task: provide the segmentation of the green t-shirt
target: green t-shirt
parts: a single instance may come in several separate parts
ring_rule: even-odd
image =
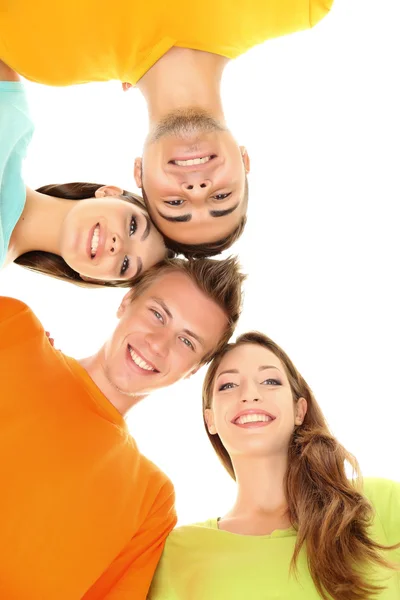
[[[5,261],[11,236],[14,229],[24,209],[26,198],[26,190],[22,175],[22,162],[25,157],[27,148],[33,133],[33,125],[29,113],[28,106],[23,85],[19,82],[12,82],[0,81],[0,88],[0,270]]]
[[[169,536],[148,597],[151,600],[320,600],[308,569],[306,553],[303,545],[298,562],[298,579],[288,573],[296,539],[295,529],[275,530],[271,535],[251,536],[241,535],[219,530],[216,518],[203,523],[177,528]],[[391,545],[400,542],[400,483],[382,479],[365,479],[363,491],[375,509],[375,515],[369,534],[382,544]],[[400,573],[378,569],[371,577],[372,581],[388,587],[376,597],[380,600],[400,600]],[[400,549],[385,553],[388,559],[400,562]]]

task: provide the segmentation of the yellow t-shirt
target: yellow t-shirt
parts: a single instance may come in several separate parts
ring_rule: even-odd
[[[251,536],[234,534],[218,529],[217,520],[213,519],[204,523],[177,528],[169,536],[147,600],[322,600],[315,587],[308,568],[306,551],[303,545],[298,560],[298,579],[288,574],[296,540],[296,533],[293,528],[274,531],[271,535]],[[382,544],[393,545],[400,542],[400,483],[382,479],[366,479],[364,492],[376,511],[369,535]],[[377,568],[375,573],[368,574],[375,584],[386,586],[385,590],[376,596],[376,600],[400,600],[400,573]],[[395,562],[400,562],[400,550],[385,553],[386,558]]]
[[[134,84],[173,46],[186,47],[234,58],[268,39],[312,27],[326,15],[334,0],[207,0],[192,2],[184,0],[72,0],[55,2],[51,0],[0,0],[0,58],[27,79],[51,85],[68,85],[96,81],[119,80]]]

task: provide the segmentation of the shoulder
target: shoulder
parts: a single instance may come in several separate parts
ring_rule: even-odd
[[[0,349],[25,341],[29,338],[38,333],[42,335],[44,331],[43,327],[31,309],[23,302],[14,298],[0,296]]]
[[[173,552],[178,549],[180,552],[183,548],[186,549],[195,548],[200,551],[202,542],[208,540],[215,532],[219,532],[216,526],[216,519],[210,519],[206,521],[180,526],[173,530],[168,538],[165,549],[166,554]]]
[[[400,504],[400,482],[395,481],[383,478],[365,478],[363,489],[365,495],[371,503],[376,509],[394,503]]]
[[[373,527],[379,538],[383,537],[388,545],[392,545],[400,543],[400,482],[390,480],[381,478],[366,478],[364,481],[364,494],[371,504],[374,510],[374,516]]]
[[[159,508],[163,505],[166,507],[172,507],[175,503],[175,492],[173,484],[169,478],[161,469],[145,456],[141,455],[141,471],[142,477],[146,482],[148,496],[156,499],[153,505],[153,509]]]
[[[0,102],[3,109],[6,104],[20,110],[25,113],[28,112],[28,106],[27,99],[24,86],[21,82],[13,81],[0,81]]]
[[[0,296],[0,323],[9,319],[30,311],[29,307],[23,302],[17,299],[9,297],[4,296]]]

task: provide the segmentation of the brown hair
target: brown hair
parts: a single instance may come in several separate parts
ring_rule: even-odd
[[[244,214],[241,218],[239,223],[235,229],[227,236],[215,242],[207,242],[199,244],[187,244],[176,241],[164,235],[162,231],[156,223],[144,188],[141,189],[146,207],[151,218],[156,228],[163,237],[165,245],[170,249],[178,254],[182,254],[187,258],[204,258],[217,255],[229,248],[236,242],[243,233],[247,220],[246,214],[248,203],[248,179],[246,174],[245,179],[245,187],[243,199],[243,208]]]
[[[346,461],[350,464],[357,479],[361,482],[360,470],[356,460],[331,434],[322,412],[310,388],[285,352],[269,338],[258,332],[250,332],[240,336],[234,344],[227,345],[214,359],[207,372],[203,387],[203,411],[211,407],[214,381],[221,360],[230,350],[245,344],[257,344],[271,351],[282,362],[289,380],[294,402],[302,398],[306,399],[308,407],[303,423],[294,430],[289,444],[288,455],[288,467],[285,478],[285,491],[291,523],[297,531],[297,538],[290,570],[295,571],[300,550],[305,543],[308,559],[308,564],[315,587],[324,600],[364,600],[385,588],[366,581],[358,567],[378,565],[400,571],[400,566],[391,564],[380,553],[384,550],[392,550],[400,546],[384,546],[371,539],[367,533],[373,514],[373,508],[354,483],[349,481],[345,472]],[[235,475],[231,459],[219,436],[210,434],[204,420],[207,434],[220,460],[233,479]]]
[[[241,273],[237,257],[233,256],[223,260],[201,259],[167,259],[143,273],[132,290],[131,301],[135,299],[157,279],[163,275],[172,272],[180,272],[188,276],[196,286],[222,309],[227,317],[227,324],[225,332],[218,345],[212,352],[202,358],[201,364],[208,363],[219,350],[225,346],[231,337],[235,328],[241,312],[242,302],[242,286],[245,276]]]
[[[88,288],[99,287],[119,287],[126,288],[132,286],[135,279],[98,282],[84,281],[77,272],[72,269],[64,260],[61,256],[51,253],[37,250],[25,253],[17,258],[14,262],[26,268],[55,278],[73,283],[79,286]],[[63,184],[51,184],[40,187],[36,191],[41,193],[59,198],[74,200],[82,200],[94,197],[97,190],[103,186],[103,184],[75,182]],[[142,197],[123,190],[123,194],[117,197],[131,203],[147,213]],[[173,252],[169,250],[169,256],[174,256]]]

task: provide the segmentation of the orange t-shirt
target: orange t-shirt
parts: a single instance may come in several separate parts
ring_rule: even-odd
[[[0,297],[0,408],[1,412],[0,439],[1,473],[0,518],[1,543],[0,572],[0,598],[10,600],[50,600],[145,599],[166,537],[176,522],[173,487],[166,475],[140,453],[121,415],[105,397],[80,365],[51,346],[40,323],[28,307],[15,299]]]

